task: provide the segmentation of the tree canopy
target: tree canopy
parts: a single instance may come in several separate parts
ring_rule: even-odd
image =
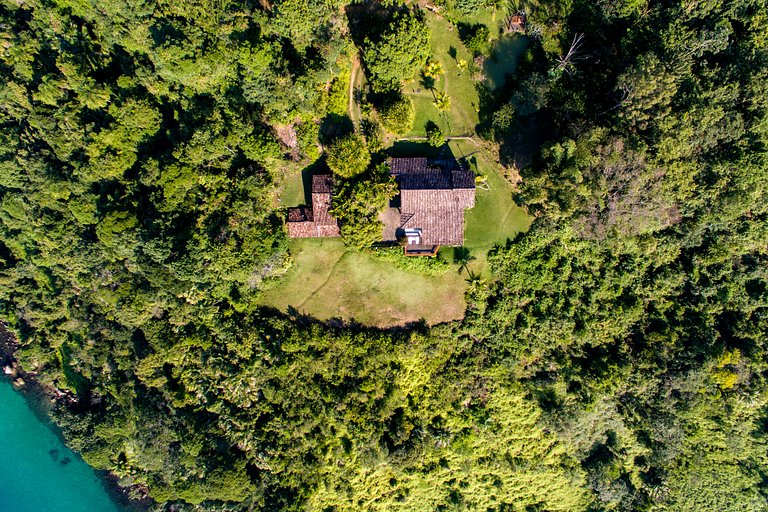
[[[415,118],[415,112],[412,99],[402,94],[398,94],[393,97],[386,99],[378,111],[379,115],[384,126],[390,131],[395,134],[400,135],[407,133],[412,129]]]
[[[362,137],[353,134],[338,139],[331,144],[327,150],[326,157],[327,164],[334,173],[343,178],[351,178],[360,174],[365,171],[369,164],[371,159],[370,153],[366,144]]]
[[[402,81],[411,78],[425,63],[430,53],[430,32],[421,15],[410,11],[397,13],[377,40],[366,39],[363,51],[363,57],[367,68],[370,73],[373,87],[379,92],[399,91]]]
[[[321,149],[344,125],[355,52],[360,52],[378,118],[391,133],[406,134],[433,104],[428,96],[415,103],[400,90],[432,54],[427,21],[473,27],[465,41],[481,69],[490,42],[502,29],[504,5],[466,0],[439,1],[440,16],[398,4],[284,0],[271,2],[26,0],[0,6],[0,319],[19,344],[14,357],[56,400],[51,413],[68,441],[93,467],[110,472],[137,497],[149,496],[156,511],[235,512],[254,510],[610,510],[755,511],[768,509],[768,346],[768,25],[761,1],[533,1],[525,3],[528,47],[504,85],[492,90],[478,79],[478,149],[497,156],[507,175],[520,178],[514,198],[535,217],[530,231],[489,250],[486,272],[468,277],[465,319],[434,327],[421,323],[383,330],[343,321],[320,322],[293,310],[283,313],[257,305],[260,292],[279,284],[292,264],[281,193],[287,176],[316,168]],[[371,109],[358,127],[368,140],[353,135],[329,146],[327,162],[340,176],[332,207],[347,246],[365,250],[380,239],[379,213],[396,190],[384,164],[388,152]]]

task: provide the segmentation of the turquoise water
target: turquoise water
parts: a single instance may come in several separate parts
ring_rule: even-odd
[[[121,512],[119,508],[112,502],[94,471],[74,453],[63,445],[47,424],[38,419],[22,396],[13,390],[12,385],[0,378],[0,512]]]

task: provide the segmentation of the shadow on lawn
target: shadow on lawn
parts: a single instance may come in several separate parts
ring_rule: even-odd
[[[449,149],[446,155],[441,147],[437,148],[423,141],[418,141],[402,140],[394,143],[391,150],[392,157],[419,157],[436,158],[453,156]]]
[[[331,113],[327,115],[322,119],[319,130],[319,141],[322,145],[327,146],[335,140],[339,138],[354,132],[354,125],[352,121],[348,116]]]
[[[301,170],[302,185],[304,200],[303,204],[311,205],[312,183],[312,176],[316,174],[326,174],[330,172],[325,162],[324,156],[303,169]]]
[[[345,319],[338,317],[333,317],[326,320],[320,320],[308,314],[302,312],[293,306],[288,306],[285,312],[275,308],[267,306],[262,306],[259,309],[270,317],[275,318],[287,318],[297,325],[308,327],[312,325],[319,325],[333,329],[350,331],[360,333],[380,334],[385,333],[390,335],[395,334],[403,334],[407,337],[413,332],[427,334],[431,329],[424,319],[408,322],[402,324],[389,327],[379,327],[367,325],[357,321],[353,318]]]

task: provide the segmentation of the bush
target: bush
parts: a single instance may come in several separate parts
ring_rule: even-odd
[[[430,52],[430,32],[425,22],[413,12],[397,15],[379,40],[375,42],[366,39],[363,54],[364,60],[370,74],[371,83],[374,90],[378,92],[389,92],[399,90],[402,80],[411,78],[426,60]]]
[[[444,145],[446,140],[444,135],[440,128],[433,121],[429,121],[426,126],[427,141],[431,146],[436,147],[440,147]]]
[[[368,148],[371,153],[375,153],[382,149],[383,144],[382,140],[383,132],[381,125],[378,121],[371,119],[363,119],[360,124],[362,133],[365,138]]]
[[[328,102],[327,111],[328,113],[343,116],[347,114],[348,98],[347,87],[349,86],[350,74],[350,70],[345,67],[331,83],[328,93]]]
[[[475,55],[483,55],[488,53],[490,49],[490,43],[491,35],[489,29],[484,25],[479,24],[473,25],[468,25],[462,24],[459,28],[459,34],[460,38],[467,48]]]
[[[319,126],[317,123],[310,121],[306,121],[296,126],[297,145],[299,150],[306,159],[312,161],[316,160],[319,156],[319,152],[317,143],[319,135]]]
[[[393,133],[400,135],[407,133],[412,129],[415,116],[413,104],[411,99],[399,93],[396,99],[387,101],[379,110],[379,115],[384,126]]]
[[[436,257],[412,257],[404,255],[402,247],[388,247],[371,250],[371,254],[374,258],[392,263],[397,267],[410,272],[431,275],[431,276],[445,274],[450,268],[450,264],[438,254]]]
[[[359,136],[350,134],[333,142],[327,151],[326,160],[328,166],[332,172],[343,178],[351,178],[360,174],[368,167],[371,158],[370,153],[363,139]]]
[[[470,16],[487,7],[489,4],[482,0],[437,0],[435,3],[446,8],[449,13],[454,17]]]

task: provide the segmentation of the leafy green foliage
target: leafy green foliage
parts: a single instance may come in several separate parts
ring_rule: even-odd
[[[422,70],[423,76],[436,80],[443,74],[444,70],[441,62],[436,60],[428,59],[423,71]]]
[[[459,34],[462,41],[469,50],[475,55],[484,55],[488,53],[490,49],[491,34],[488,28],[484,25],[479,24],[473,25],[459,24]]]
[[[405,256],[401,247],[389,247],[385,248],[376,248],[370,252],[374,257],[391,263],[399,268],[412,272],[435,276],[446,273],[450,268],[449,263],[439,255],[435,257],[413,257]]]
[[[440,147],[444,145],[446,141],[445,137],[443,133],[437,125],[433,122],[428,122],[426,127],[427,141],[431,146],[436,147]]]
[[[359,136],[352,134],[336,140],[328,147],[326,154],[326,161],[328,166],[336,175],[347,179],[355,177],[365,171],[369,164],[371,159],[369,150],[364,140]]]
[[[423,65],[430,53],[429,29],[421,17],[413,11],[396,14],[378,40],[373,41],[366,39],[363,50],[363,57],[367,68],[371,75],[372,85],[377,92],[391,92],[400,90],[401,82],[412,77]]]
[[[354,9],[388,18],[390,13],[355,5],[333,2],[224,3],[208,2],[6,2],[0,12],[0,309],[4,324],[19,340],[18,360],[45,385],[66,394],[53,411],[69,443],[91,464],[147,491],[163,510],[299,510],[766,510],[768,267],[768,85],[766,17],[757,2],[531,2],[527,28],[532,44],[513,79],[493,93],[483,90],[480,128],[507,164],[523,161],[517,198],[537,216],[530,232],[490,251],[488,277],[468,275],[466,318],[450,324],[383,331],[258,309],[256,297],[267,284],[275,288],[291,261],[277,208],[283,169],[318,157],[321,117],[345,113],[349,31],[361,31]],[[391,93],[421,68],[429,52],[429,33],[421,16],[402,7],[381,34],[362,33],[363,55],[375,91]],[[366,250],[380,238],[378,215],[395,190],[382,165],[341,182],[333,206],[347,244]],[[401,135],[413,128],[413,104],[401,97],[376,109],[386,129]],[[422,272],[440,271],[440,260],[405,260],[394,250],[379,255]],[[481,54],[488,37],[479,28],[465,44]],[[451,3],[450,15],[477,7],[470,1]],[[373,125],[361,127],[373,149]]]
[[[415,117],[415,113],[412,100],[409,97],[399,94],[393,98],[386,100],[384,104],[378,109],[379,116],[384,126],[393,133],[398,135],[407,133],[412,129]]]
[[[346,244],[359,249],[366,249],[381,241],[383,224],[378,215],[387,206],[389,201],[396,193],[396,186],[389,173],[389,168],[385,163],[354,179],[342,182],[332,199],[332,213],[339,222],[342,236]]]
[[[435,99],[433,104],[440,112],[444,112],[450,109],[451,103],[450,96],[445,92],[435,92]]]
[[[762,370],[767,352],[758,332],[765,328],[764,307],[765,273],[757,268],[767,257],[754,238],[760,232],[765,188],[756,184],[768,170],[761,131],[765,110],[739,110],[737,101],[753,102],[749,93],[740,97],[735,84],[759,81],[766,62],[754,60],[751,52],[733,53],[721,38],[729,29],[710,30],[713,22],[745,12],[708,6],[680,20],[674,6],[652,17],[662,49],[644,40],[608,32],[591,43],[607,60],[599,77],[586,73],[578,57],[564,73],[547,73],[545,64],[530,63],[513,91],[495,99],[497,111],[490,116],[494,137],[503,142],[509,131],[546,129],[560,133],[523,172],[520,199],[540,216],[528,234],[492,255],[493,272],[502,282],[490,302],[480,293],[471,311],[485,335],[500,342],[493,352],[503,353],[517,379],[525,382],[549,414],[548,422],[585,469],[598,509],[755,510],[766,507],[765,487],[755,471],[766,464],[759,448],[767,441],[758,416],[764,415]],[[549,65],[561,66],[570,36],[561,37],[553,51],[553,32],[543,35],[533,52],[559,53]],[[554,29],[562,13],[536,13],[543,32]],[[604,8],[614,16],[636,16],[635,7],[627,5]],[[609,48],[615,44],[633,48],[632,56]],[[611,28],[613,21],[604,21],[591,34]],[[718,128],[705,121],[704,113],[718,120]],[[575,16],[584,14],[583,6],[573,6]],[[746,38],[730,45],[748,45]]]

